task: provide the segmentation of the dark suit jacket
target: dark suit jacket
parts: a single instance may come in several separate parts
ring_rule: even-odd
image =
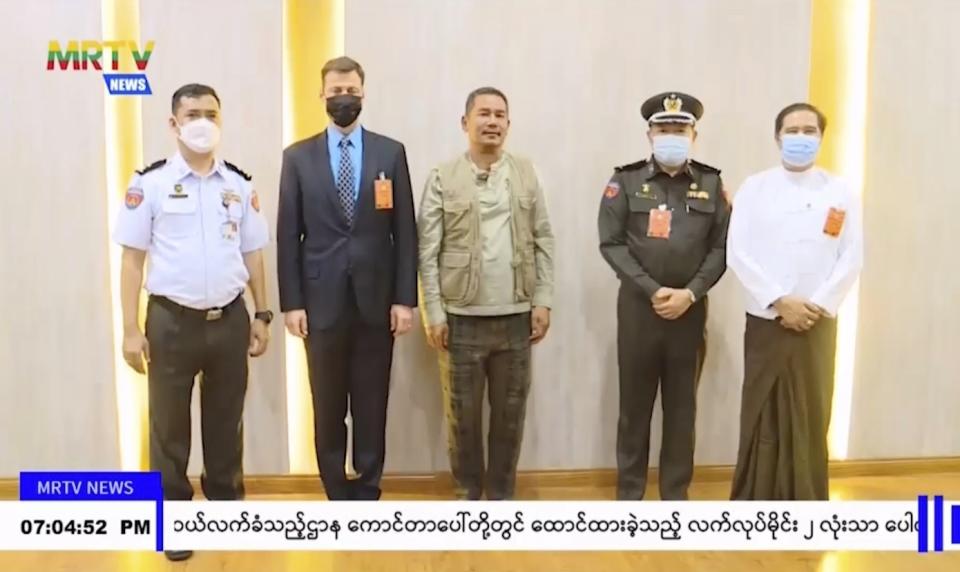
[[[285,312],[298,309],[307,310],[310,329],[326,329],[335,324],[348,303],[348,278],[352,282],[361,316],[369,324],[389,323],[389,308],[395,303],[415,308],[417,301],[417,234],[410,177],[404,146],[397,141],[364,129],[360,187],[354,223],[349,227],[340,204],[330,163],[326,131],[290,146],[284,151],[281,171],[277,228],[278,256],[278,278],[281,310]],[[393,182],[393,209],[376,210],[374,181],[382,173]]]

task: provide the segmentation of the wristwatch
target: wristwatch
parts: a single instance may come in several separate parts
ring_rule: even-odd
[[[274,317],[273,311],[268,310],[257,312],[254,314],[254,318],[263,322],[267,325],[271,323]]]

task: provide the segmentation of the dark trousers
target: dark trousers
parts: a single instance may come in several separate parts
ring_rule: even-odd
[[[371,325],[363,321],[355,302],[355,295],[351,286],[348,305],[335,325],[325,330],[311,331],[305,342],[313,404],[315,446],[319,471],[327,497],[331,500],[378,500],[381,494],[380,484],[385,458],[385,432],[389,385],[394,341],[388,323]],[[347,445],[345,421],[348,395],[353,419],[353,463],[358,475],[357,479],[347,480],[344,467]]]
[[[666,320],[658,316],[645,296],[629,286],[621,286],[618,301],[618,346],[620,405],[617,440],[618,486],[617,497],[622,500],[640,500],[644,496],[647,479],[651,417],[659,386],[663,413],[662,444],[659,467],[659,487],[661,500],[685,500],[692,476],[695,439],[696,395],[705,351],[704,330],[707,312],[705,299],[698,300],[677,320]]]
[[[169,500],[190,500],[194,492],[186,474],[191,444],[191,399],[195,377],[200,374],[201,427],[204,468],[201,479],[204,496],[211,500],[234,500],[243,498],[243,409],[248,378],[249,316],[241,296],[224,308],[222,317],[209,321],[204,313],[182,307],[166,299],[152,296],[148,304],[146,326],[150,355],[148,373],[149,393],[150,468],[162,474],[164,497]]]
[[[531,382],[530,313],[494,317],[475,317],[448,315],[448,351],[440,354],[441,377],[448,430],[448,450],[458,498],[472,500],[481,499],[485,489],[488,500],[509,500],[514,496],[516,469],[523,435],[526,405]],[[487,385],[490,413],[488,441],[489,462],[485,471],[482,421],[483,397]]]

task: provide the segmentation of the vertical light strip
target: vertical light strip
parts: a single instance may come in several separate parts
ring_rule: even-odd
[[[862,197],[863,187],[868,89],[868,60],[870,36],[870,0],[812,0],[812,21],[810,87],[810,101],[824,111],[830,122],[820,155],[820,164],[825,168],[843,175],[851,182],[856,193]],[[847,459],[851,415],[858,317],[859,281],[839,310],[835,382],[829,442],[831,459]]]
[[[840,553],[832,552],[823,554],[822,559],[818,567],[817,572],[840,572],[845,569],[840,560]],[[836,500],[832,495],[830,500]]]
[[[320,99],[322,80],[320,72],[325,61],[343,53],[344,0],[283,0],[283,140],[285,146],[316,133],[324,128],[327,120],[325,110]],[[291,473],[317,473],[317,467],[313,444],[313,417],[303,341],[287,334],[285,339],[288,443]]]
[[[121,346],[123,333],[121,307],[119,295],[120,250],[108,237],[110,264],[110,285],[112,308],[115,379],[121,468],[125,470],[139,470],[147,467],[147,396],[146,379],[132,371],[123,360]],[[105,113],[105,147],[109,235],[113,234],[116,212],[123,198],[129,177],[142,163],[142,129],[141,98],[136,96],[111,96],[104,91]],[[102,40],[140,41],[139,0],[101,0],[102,28]],[[136,70],[129,50],[122,50],[120,58],[120,72]]]

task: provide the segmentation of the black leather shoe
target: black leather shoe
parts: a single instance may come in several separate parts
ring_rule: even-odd
[[[168,551],[164,551],[164,555],[169,561],[176,562],[183,561],[189,559],[193,555],[193,551],[189,550],[172,550]]]

